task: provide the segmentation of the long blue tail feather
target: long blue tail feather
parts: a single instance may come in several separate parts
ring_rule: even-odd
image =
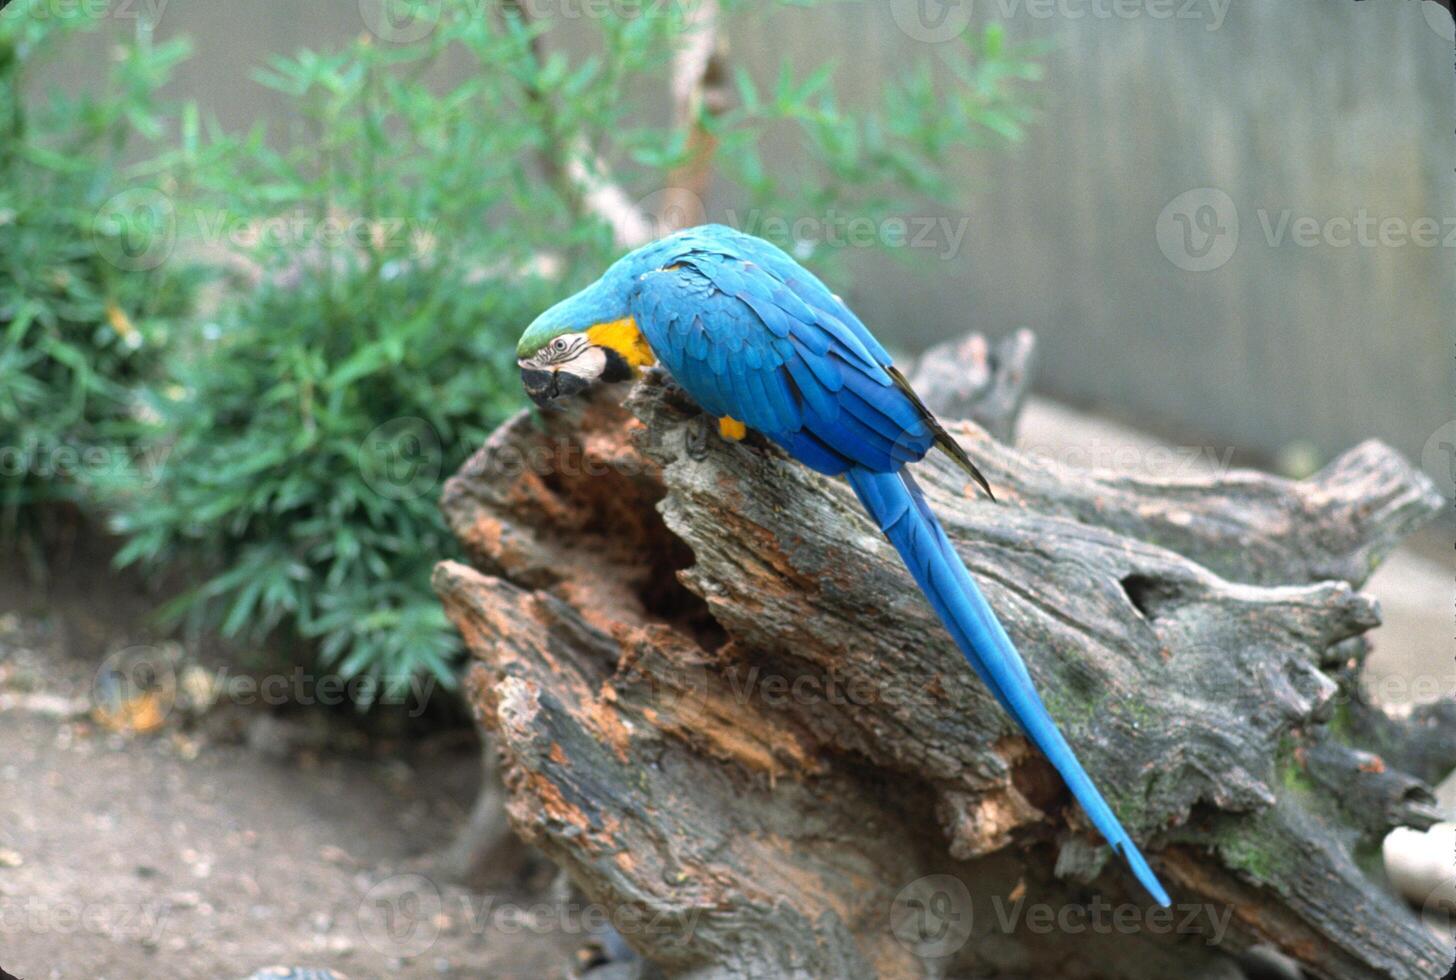
[[[1166,891],[1091,780],[1056,725],[1036,691],[1025,664],[979,590],[909,472],[880,473],[854,467],[845,474],[865,507],[898,551],[918,585],[981,680],[1059,772],[1088,817],[1154,899],[1165,907],[1171,903]]]

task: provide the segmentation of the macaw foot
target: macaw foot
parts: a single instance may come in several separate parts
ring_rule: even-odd
[[[700,462],[708,456],[711,436],[711,429],[716,426],[716,420],[712,419],[705,413],[699,413],[689,421],[684,431],[685,441],[685,451],[689,458]]]

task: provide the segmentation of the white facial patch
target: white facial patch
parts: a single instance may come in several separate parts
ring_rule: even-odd
[[[607,356],[604,350],[592,344],[585,333],[580,332],[561,335],[554,339],[530,357],[518,360],[519,367],[547,371],[556,370],[567,373],[587,381],[595,381],[604,373],[607,363]]]
[[[605,370],[607,362],[606,352],[597,346],[587,346],[570,359],[560,363],[559,370],[589,381],[593,381],[601,377]]]

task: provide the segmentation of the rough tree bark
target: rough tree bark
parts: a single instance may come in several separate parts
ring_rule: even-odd
[[[1429,482],[1387,447],[1367,442],[1299,484],[1249,472],[1164,481],[1061,468],[998,443],[970,422],[952,425],[1003,501],[979,501],[954,466],[931,459],[917,468],[933,504],[1021,650],[1053,714],[1174,895],[1174,914],[1157,913],[1090,829],[1058,779],[972,675],[884,539],[866,521],[847,487],[809,472],[761,443],[713,444],[704,459],[685,451],[694,414],[673,388],[650,376],[630,392],[609,391],[568,410],[508,421],[447,485],[443,507],[471,562],[440,564],[435,586],[473,654],[467,693],[500,752],[511,824],[607,908],[628,942],[672,975],[742,977],[994,976],[1048,978],[1238,977],[1230,955],[1259,942],[1279,947],[1320,978],[1441,977],[1451,955],[1367,870],[1388,827],[1434,822],[1429,782],[1456,762],[1450,706],[1398,722],[1358,699],[1365,633],[1380,622],[1374,602],[1356,589],[1387,551],[1441,504]]]

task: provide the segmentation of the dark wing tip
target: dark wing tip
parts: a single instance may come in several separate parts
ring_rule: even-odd
[[[907,395],[915,405],[930,428],[935,438],[935,444],[940,448],[970,476],[993,502],[997,502],[988,481],[971,460],[965,450],[944,428],[926,406],[901,372],[892,365],[885,365],[885,369],[897,387]]]
[[[970,474],[976,481],[992,502],[998,502],[987,480],[977,467],[967,459],[963,460],[957,460],[967,469]],[[960,449],[959,445],[955,444],[957,449]],[[964,456],[963,450],[961,455]]]
[[[997,501],[987,480],[971,460],[956,440],[942,430],[938,434],[937,445],[974,479],[979,486],[993,502]]]

